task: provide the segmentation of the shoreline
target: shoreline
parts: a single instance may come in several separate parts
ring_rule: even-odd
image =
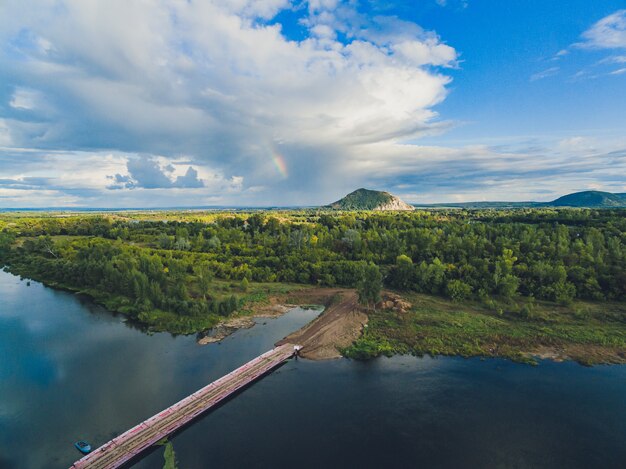
[[[230,318],[226,318],[215,326],[210,329],[203,331],[197,333],[197,344],[203,346],[213,343],[217,343],[241,329],[248,329],[254,327],[257,323],[254,319],[267,318],[277,318],[287,313],[293,309],[299,307],[299,305],[285,304],[277,304],[273,306],[272,311],[261,312],[250,315],[241,316],[241,315]]]
[[[626,350],[616,346],[582,343],[573,341],[548,344],[539,341],[519,347],[500,343],[492,346],[472,349],[457,346],[450,350],[433,350],[423,346],[411,347],[393,340],[393,333],[385,337],[378,337],[373,344],[367,344],[364,350],[357,351],[371,337],[372,327],[368,328],[372,314],[377,315],[380,311],[366,311],[354,301],[354,290],[338,288],[313,288],[305,286],[301,289],[282,294],[270,296],[267,303],[249,303],[241,310],[247,313],[223,319],[199,332],[184,333],[152,329],[150,324],[107,305],[107,298],[90,291],[23,276],[3,267],[4,271],[24,281],[35,281],[49,288],[83,296],[115,315],[122,315],[129,324],[147,331],[167,332],[173,335],[196,335],[198,346],[219,342],[238,330],[254,327],[256,318],[272,318],[279,317],[295,307],[318,305],[324,307],[320,315],[308,324],[277,342],[277,346],[287,340],[305,342],[301,357],[313,360],[328,360],[342,357],[361,360],[366,360],[382,355],[448,356],[488,358],[502,358],[535,366],[538,360],[549,360],[555,362],[573,361],[585,366],[601,365],[626,364]],[[420,315],[417,306],[409,312],[404,310],[392,312],[405,320],[408,315]],[[386,297],[406,299],[393,293],[385,292]],[[472,337],[468,333],[466,343]],[[432,301],[442,301],[436,297]],[[444,336],[437,340],[448,339]]]
[[[401,296],[411,302],[413,306],[409,311],[399,312],[387,309],[368,312],[369,326],[361,337],[343,353],[348,357],[363,360],[381,355],[391,356],[397,354],[494,358],[503,358],[532,365],[537,364],[537,360],[548,359],[557,362],[570,360],[586,366],[601,364],[626,364],[626,328],[623,323],[626,316],[626,305],[619,303],[594,304],[581,302],[571,306],[566,306],[543,302],[535,304],[534,318],[521,317],[517,310],[523,309],[524,304],[509,304],[505,311],[496,309],[507,307],[506,303],[497,303],[495,308],[476,302],[457,303],[429,295],[415,293]],[[586,316],[583,320],[578,317],[577,310],[582,310]]]
[[[288,343],[293,343],[302,346],[300,353],[301,357],[313,360],[324,360],[335,359],[343,357],[341,350],[351,346],[362,334],[367,324],[368,318],[358,303],[356,292],[352,290],[341,290],[333,293],[332,301],[326,308],[323,313],[303,327],[277,342],[276,346]]]

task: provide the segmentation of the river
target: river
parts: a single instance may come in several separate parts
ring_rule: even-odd
[[[496,359],[420,358],[407,356],[377,359],[364,363],[342,359],[328,362],[291,361],[171,438],[180,468],[233,467],[311,468],[330,467],[568,467],[626,467],[626,366],[599,366],[588,368],[572,363],[541,362],[537,368]],[[80,296],[28,282],[5,272],[0,272],[0,468],[64,468],[80,457],[72,443],[82,438],[97,446],[268,349],[277,340],[311,320],[319,311],[296,309],[277,319],[260,319],[254,328],[239,331],[217,344],[198,346],[194,337],[146,333]],[[158,447],[135,465],[140,468],[161,468],[164,451]]]

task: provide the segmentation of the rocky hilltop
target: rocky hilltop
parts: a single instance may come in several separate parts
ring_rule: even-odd
[[[338,210],[368,210],[385,211],[389,210],[398,211],[407,211],[414,210],[414,207],[406,203],[396,196],[387,192],[371,190],[360,188],[326,207]]]

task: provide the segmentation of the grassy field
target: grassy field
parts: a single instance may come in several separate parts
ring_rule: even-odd
[[[529,363],[536,363],[536,358],[571,359],[583,364],[616,363],[626,363],[626,305],[617,303],[597,303],[577,302],[569,306],[523,300],[507,303],[490,300],[484,303],[470,302],[460,304],[432,296],[415,294],[403,296],[414,305],[410,310],[404,313],[388,310],[369,311],[369,324],[363,335],[355,344],[343,352],[348,357],[363,359],[383,354],[388,355],[399,353],[492,357],[502,357]]]

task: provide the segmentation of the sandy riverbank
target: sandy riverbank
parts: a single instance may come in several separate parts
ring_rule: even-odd
[[[239,329],[247,329],[255,326],[255,318],[272,318],[280,316],[299,305],[279,304],[275,304],[257,312],[252,315],[235,317],[226,319],[208,331],[203,333],[198,333],[197,344],[202,345],[219,342]]]
[[[287,343],[294,343],[302,346],[301,357],[316,360],[334,359],[342,357],[339,350],[350,345],[361,335],[368,318],[358,304],[356,292],[348,289],[326,288],[309,288],[290,293],[286,295],[271,298],[268,304],[254,306],[251,315],[229,318],[206,333],[198,335],[198,343],[202,345],[218,342],[239,329],[253,327],[255,323],[254,318],[279,316],[300,305],[320,305],[325,307],[324,311],[315,319],[299,330],[292,333],[280,341],[276,345]]]
[[[356,293],[352,290],[333,290],[326,298],[327,306],[323,313],[317,318],[301,329],[280,340],[276,345],[287,343],[297,344],[303,347],[300,353],[302,357],[315,360],[333,359],[342,357],[339,350],[352,344],[362,333],[368,319],[367,315],[363,312],[358,304]]]

